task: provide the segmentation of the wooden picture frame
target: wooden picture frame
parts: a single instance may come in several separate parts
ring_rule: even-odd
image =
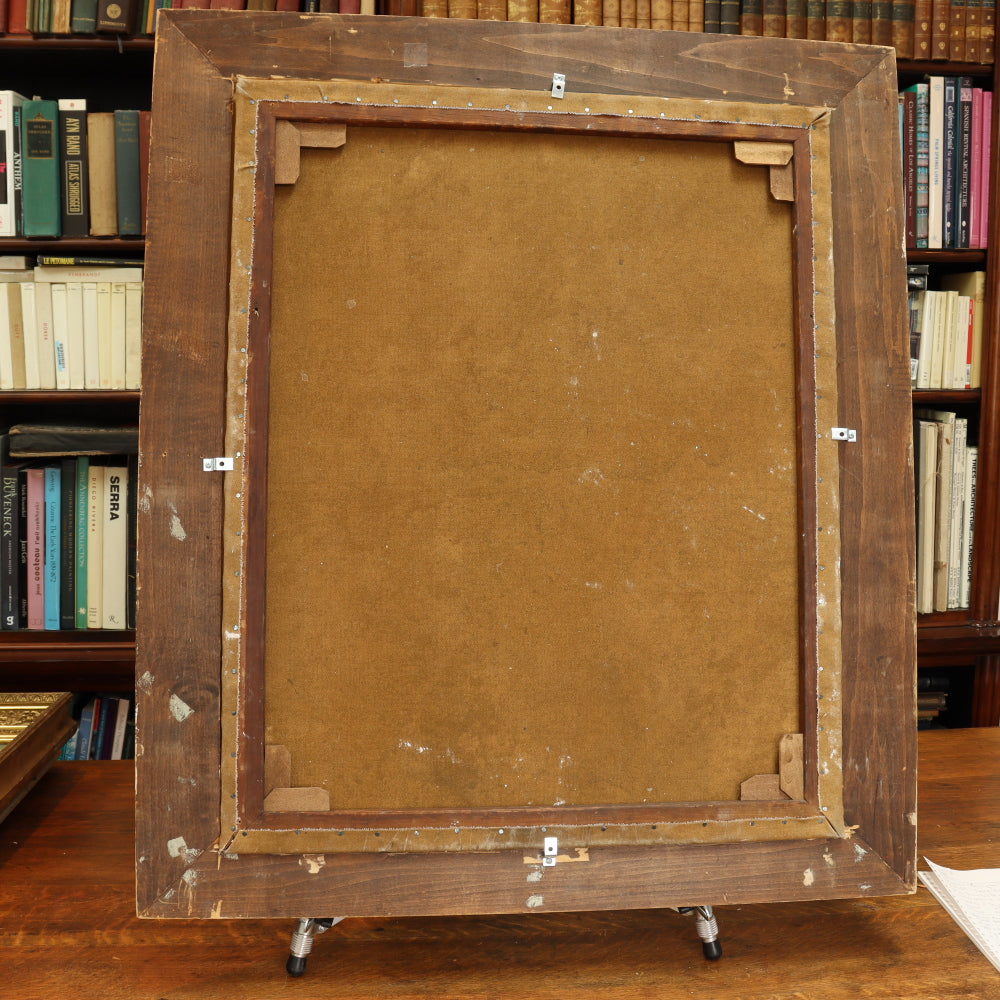
[[[513,23],[179,11],[161,16],[154,83],[140,464],[137,762],[137,910],[145,916],[395,915],[664,906],[896,893],[915,887],[915,640],[910,409],[892,50],[868,47]],[[544,838],[556,838],[556,864],[541,866]]]

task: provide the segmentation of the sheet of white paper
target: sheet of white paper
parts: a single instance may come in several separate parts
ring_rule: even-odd
[[[925,859],[932,870],[918,873],[920,879],[998,971],[1000,971],[1000,869],[985,869],[964,871],[945,868]]]

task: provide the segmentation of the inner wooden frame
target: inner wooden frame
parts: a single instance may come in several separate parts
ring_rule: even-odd
[[[825,568],[839,565],[839,532],[836,527],[838,448],[833,432],[837,392],[835,322],[830,304],[832,235],[828,200],[829,146],[825,108],[758,108],[717,102],[707,122],[700,103],[579,95],[555,104],[544,97],[502,92],[447,93],[325,81],[294,82],[241,79],[237,87],[230,340],[229,453],[239,462],[227,485],[227,577],[241,581],[225,617],[239,623],[223,661],[224,725],[224,787],[222,824],[235,830],[228,849],[242,853],[489,850],[539,846],[543,830],[581,847],[605,844],[715,843],[843,836],[840,733],[839,577]],[[794,250],[787,262],[793,285],[794,398],[787,413],[795,422],[798,475],[794,533],[800,539],[793,573],[797,578],[800,715],[804,750],[797,799],[738,801],[615,802],[542,806],[443,806],[326,808],[319,788],[281,788],[280,806],[264,805],[276,779],[269,778],[266,729],[267,469],[271,296],[279,280],[273,248],[275,181],[289,127],[297,130],[302,146],[332,144],[319,136],[369,129],[430,129],[529,134],[539,142],[558,142],[559,135],[688,142],[691,150],[725,145],[733,157],[760,164],[759,198],[767,198],[772,173],[790,172]]]

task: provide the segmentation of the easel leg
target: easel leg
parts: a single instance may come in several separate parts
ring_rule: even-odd
[[[702,942],[703,952],[706,959],[715,960],[721,957],[722,952],[721,945],[718,939],[718,926],[712,908],[708,906],[696,906],[694,907],[680,907],[678,911],[682,914],[694,914],[696,930]]]
[[[289,957],[286,963],[286,970],[288,974],[296,977],[300,976],[305,972],[306,960],[312,949],[314,937],[317,933],[323,933],[344,919],[342,916],[334,918],[304,918],[299,920],[295,931],[292,936]]]

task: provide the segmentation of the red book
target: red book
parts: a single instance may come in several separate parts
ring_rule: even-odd
[[[30,34],[27,27],[27,0],[8,0],[7,15],[7,34],[15,34],[26,35]]]

